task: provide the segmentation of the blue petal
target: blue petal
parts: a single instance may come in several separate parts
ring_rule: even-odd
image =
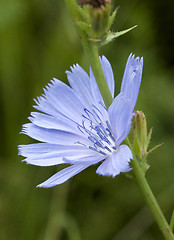
[[[102,58],[100,58],[101,63],[105,77],[108,84],[108,86],[112,96],[113,99],[114,97],[115,87],[115,83],[114,78],[113,71],[110,63],[105,56],[102,56]]]
[[[55,144],[64,145],[73,145],[78,142],[80,141],[82,143],[86,145],[89,145],[89,140],[86,138],[79,135],[78,134],[79,130],[76,135],[72,133],[59,130],[49,129],[39,127],[31,123],[30,123],[23,125],[23,127],[22,133],[23,133],[27,135],[36,140],[43,142]]]
[[[63,159],[66,163],[73,164],[88,164],[92,165],[97,163],[103,160],[107,156],[103,155],[97,153],[95,154],[94,150],[92,154],[92,151],[90,156],[88,153],[88,157],[87,155],[86,157],[84,153],[83,157],[78,157],[73,159],[69,157],[68,156]]]
[[[100,175],[107,176],[112,176],[114,177],[120,173],[121,172],[117,170],[113,167],[112,160],[112,156],[108,156],[108,157],[97,169],[96,173]]]
[[[131,170],[130,166],[129,165],[130,160],[133,159],[132,153],[130,149],[127,145],[123,145],[119,146],[119,147],[117,151],[113,152],[112,157],[112,161],[114,169],[115,169],[120,172],[127,172]]]
[[[32,158],[34,159],[30,158],[27,158],[22,161],[22,162],[26,162],[27,164],[31,164],[37,166],[51,166],[63,164],[67,163],[63,160],[63,158],[56,155],[58,154],[49,154],[49,155],[47,158],[45,155],[45,158],[38,158],[40,159]]]
[[[90,79],[86,72],[77,64],[72,67],[71,68],[71,73],[70,71],[66,71],[68,80],[72,88],[76,93],[81,100],[84,105],[84,106],[89,107],[94,103],[94,99],[91,93],[92,88],[91,86]]]
[[[51,166],[60,164],[68,162],[63,160],[65,159],[63,158],[67,158],[74,163],[79,159],[82,158],[88,158],[92,161],[91,155],[93,158],[94,154],[96,158],[96,153],[86,147],[77,145],[71,146],[63,146],[54,144],[42,143],[35,143],[37,144],[24,145],[20,145],[19,148],[19,154],[25,157],[27,157],[24,161],[29,164],[31,164],[39,166]],[[95,158],[94,161],[96,160]]]
[[[42,187],[47,188],[55,186],[63,183],[75,175],[79,173],[91,165],[81,164],[82,165],[77,164],[79,165],[73,165],[64,169],[60,171],[44,182],[38,185],[37,187]]]
[[[114,100],[108,110],[109,117],[111,126],[112,132],[115,138],[116,142],[116,146],[117,148],[120,144],[126,137],[128,133],[128,129],[130,130],[131,121],[132,115],[131,108],[131,104],[130,100],[126,98],[123,94],[119,94]]]
[[[83,113],[84,106],[72,88],[71,88],[62,82],[56,79],[53,79],[55,80],[44,89],[45,96],[43,97],[38,98],[38,102],[39,108],[35,107],[38,109],[46,113],[50,111],[48,108],[49,108],[51,104],[51,108],[52,116],[56,115],[58,112],[60,116],[60,113],[73,121],[78,122],[81,117],[82,111]],[[46,110],[45,108],[44,104],[47,104]],[[53,115],[54,111],[56,113]]]
[[[135,58],[134,59],[134,55],[130,54],[129,58],[128,58],[124,73],[121,88],[121,93],[122,93],[128,98],[131,100],[132,108],[132,112],[134,108],[137,100],[138,95],[141,82],[143,66],[143,58],[139,59],[139,57]]]
[[[95,98],[95,104],[101,102],[104,104],[104,102],[100,92],[96,81],[93,73],[91,67],[90,70],[90,79],[92,88],[91,95],[92,93],[94,100]]]
[[[49,102],[45,97],[41,96],[39,97],[36,98],[38,99],[34,99],[35,103],[36,103],[36,105],[32,106],[36,109],[40,111],[50,115],[56,117],[60,115],[61,115],[60,111],[59,111],[53,106],[52,102]]]
[[[32,123],[40,127],[48,129],[53,129],[57,130],[66,131],[74,133],[77,133],[77,124],[73,122],[67,118],[63,116],[55,117],[45,114],[38,112],[32,112],[31,115],[32,116],[28,118]]]
[[[86,150],[86,147],[76,144],[71,146],[54,144],[46,143],[33,143],[35,144],[20,145],[18,146],[19,150],[19,154],[25,157],[34,158],[32,157],[41,158],[49,153],[51,154],[53,153],[60,154],[64,154],[61,156],[65,157],[67,152],[71,152],[82,151],[82,152]],[[89,148],[88,151],[90,151]]]

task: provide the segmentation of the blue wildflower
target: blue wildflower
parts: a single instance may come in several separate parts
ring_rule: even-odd
[[[112,69],[108,60],[103,56],[100,60],[113,100],[108,110],[106,108],[91,69],[90,76],[78,65],[71,66],[71,71],[66,72],[70,87],[61,81],[54,79],[46,87],[42,96],[37,98],[35,108],[40,112],[32,112],[29,118],[30,123],[23,125],[23,133],[40,142],[32,144],[19,146],[19,154],[26,158],[24,161],[29,164],[40,166],[49,166],[61,164],[71,164],[68,167],[60,171],[38,186],[39,187],[52,187],[66,181],[83,170],[92,165],[102,162],[97,169],[96,173],[101,175],[114,177],[122,172],[127,172],[131,170],[129,164],[131,159],[133,159],[132,153],[128,146],[124,144],[120,145],[127,136],[130,130],[133,112],[137,99],[142,75],[143,59],[136,58],[131,54],[128,59],[123,77],[120,93],[114,99],[114,78]]]

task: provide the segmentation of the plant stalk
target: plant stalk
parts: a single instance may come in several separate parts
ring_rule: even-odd
[[[109,107],[113,100],[106,80],[104,74],[99,58],[98,47],[96,44],[90,41],[87,33],[77,24],[75,24],[76,28],[77,31],[80,37],[82,44],[83,47],[87,56],[91,67],[98,86],[104,102],[107,108]],[[79,17],[79,7],[74,0],[65,0],[65,2],[70,13],[73,19],[74,23],[78,23],[79,20],[79,23],[82,19],[83,18]]]
[[[136,181],[143,195],[145,200],[153,215],[163,235],[166,240],[174,240],[174,236],[169,225],[166,220],[157,202],[157,201],[152,192],[144,175],[144,173],[141,168],[138,161],[137,160],[134,155],[134,159],[132,162],[134,176],[136,179]]]

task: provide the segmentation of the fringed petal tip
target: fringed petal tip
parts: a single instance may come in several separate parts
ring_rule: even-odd
[[[67,75],[73,73],[74,71],[83,70],[77,62],[75,65],[74,63],[71,67],[70,65],[70,70],[66,70],[65,72]]]
[[[135,57],[135,54],[131,53],[128,58],[127,63],[131,65],[141,65],[139,66],[143,67],[143,57],[140,58],[139,56]]]
[[[23,162],[27,165],[31,164],[29,163],[28,163],[26,159],[24,159],[20,162]]]
[[[42,183],[37,185],[36,188],[44,188],[42,189],[46,188],[45,189],[49,188],[54,187],[59,184],[51,185],[47,185],[43,183],[45,182]]]
[[[18,145],[17,147],[18,151],[18,155],[22,155],[22,145]]]
[[[22,129],[20,133],[21,134],[25,134],[26,136],[28,132],[28,128],[31,123],[25,123],[27,124],[23,124]]]
[[[43,184],[39,184],[35,187],[38,188],[50,188],[47,186],[43,186]]]

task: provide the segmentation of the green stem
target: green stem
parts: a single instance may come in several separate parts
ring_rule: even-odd
[[[101,64],[99,59],[98,48],[93,46],[93,45],[89,43],[84,39],[83,44],[83,46],[88,57],[89,61],[91,67],[96,80],[98,86],[101,94],[105,103],[107,109],[111,104],[113,99],[112,98],[111,93],[108,86],[107,82],[105,78]]]
[[[170,224],[170,228],[173,233],[174,230],[174,211],[173,211]]]
[[[144,175],[144,173],[140,166],[140,165],[132,149],[132,151],[134,159],[131,163],[133,170],[134,176],[141,191],[147,204],[151,211],[161,231],[163,235],[166,240],[174,240],[174,236],[169,225],[166,220],[152,192]],[[131,148],[130,142],[129,141],[127,137],[127,142],[130,147]]]
[[[75,24],[76,28],[82,42],[83,47],[87,56],[91,67],[95,78],[98,85],[99,89],[104,101],[107,108],[109,107],[112,102],[113,99],[112,98],[108,85],[104,75],[103,71],[99,58],[98,49],[97,45],[89,40],[88,38],[88,34],[77,24]],[[79,16],[80,9],[79,11],[79,7],[74,0],[65,0],[65,2],[73,19],[74,22],[77,23],[83,19],[81,18],[83,17]]]

